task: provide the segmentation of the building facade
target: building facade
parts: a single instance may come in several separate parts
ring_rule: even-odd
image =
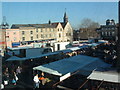
[[[71,42],[72,44],[73,38],[73,30],[68,20],[68,18],[66,12],[64,13],[63,22],[54,22],[52,23],[49,19],[48,23],[44,24],[13,24],[11,27],[11,29],[8,29],[7,32],[11,33],[8,35],[9,34],[5,35],[10,38],[9,39],[7,38],[6,37],[8,45],[11,47],[12,45],[9,44],[12,43],[10,44],[15,43],[20,43],[20,45],[24,45],[32,43],[50,42],[54,40],[56,42]],[[16,35],[14,34],[16,31]]]
[[[3,56],[4,56],[6,49],[7,45],[6,40],[6,29],[10,28],[9,27],[8,23],[6,22],[6,18],[4,17],[3,16],[3,20],[0,26],[0,55]]]
[[[112,40],[116,41],[117,35],[117,24],[115,24],[115,22],[112,18],[112,20],[107,19],[109,20],[106,20],[106,25],[101,25],[99,29],[96,31],[100,34],[100,38],[106,40]]]
[[[80,39],[80,30],[73,30],[73,40],[75,41],[79,41]]]
[[[0,55],[3,56],[4,56],[4,52],[6,47],[5,38],[5,29],[0,29]]]
[[[6,29],[6,43],[8,48],[11,47],[16,47],[20,45],[20,36],[19,29]]]

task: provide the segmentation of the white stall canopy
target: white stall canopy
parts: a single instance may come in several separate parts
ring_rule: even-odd
[[[108,82],[119,83],[120,83],[120,73],[119,73],[115,70],[110,70],[110,69],[106,71],[102,70],[94,70],[87,78],[94,80],[101,80],[99,81],[103,80]]]
[[[96,69],[99,68],[103,68],[110,67],[111,65],[106,63],[101,60],[101,59],[88,56],[82,55],[77,55],[79,56],[75,56],[68,58],[57,61],[47,64],[38,66],[33,68],[35,70],[40,70],[40,71],[55,75],[60,76],[62,76],[68,73],[72,74],[73,73],[78,70],[85,71],[91,71],[91,72]]]

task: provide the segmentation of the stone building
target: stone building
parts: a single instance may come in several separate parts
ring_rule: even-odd
[[[80,39],[80,30],[73,30],[73,40],[75,41],[79,41]]]
[[[67,16],[66,12],[64,13],[63,22],[51,22],[49,19],[48,23],[42,24],[14,24],[11,26],[11,30],[15,30],[15,29],[19,31],[19,40],[16,41],[20,41],[18,42],[23,45],[25,44],[28,44],[36,42],[42,42],[46,41],[47,42],[55,40],[53,41],[58,42],[72,42],[73,40],[73,30],[68,20],[68,16]]]
[[[100,38],[106,40],[112,40],[116,41],[117,35],[117,24],[115,24],[115,22],[112,18],[112,20],[107,19],[109,20],[106,20],[106,25],[101,25],[99,29],[96,31],[100,34]]]

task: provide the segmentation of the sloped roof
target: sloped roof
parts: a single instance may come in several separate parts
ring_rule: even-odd
[[[13,56],[9,58],[5,61],[20,61],[18,60],[22,61],[20,60],[26,60],[26,58],[20,58],[16,56]]]
[[[11,27],[11,29],[19,29],[21,27],[34,27],[30,24],[13,24]]]
[[[109,28],[116,27],[116,25],[101,25],[101,28]]]
[[[64,22],[53,22],[55,23],[52,23],[48,24],[50,23],[40,24],[13,24],[11,27],[11,29],[19,29],[21,27],[30,27],[43,28],[56,28],[59,23],[61,24],[64,29],[66,25]]]
[[[13,24],[11,27],[11,29],[19,29],[21,27],[30,27],[43,28],[56,28],[59,22],[54,23],[48,24],[49,23],[43,24]]]
[[[24,57],[21,58],[16,56],[13,56],[7,59],[6,61],[16,61],[27,60],[36,58],[40,58],[46,56],[58,54],[58,52],[53,52],[51,53],[41,54],[38,56],[36,56]]]
[[[62,22],[61,23],[62,27],[65,28],[66,24]]]

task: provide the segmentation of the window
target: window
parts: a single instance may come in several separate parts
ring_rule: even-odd
[[[71,36],[71,33],[69,33],[69,36]]]
[[[108,30],[110,30],[109,26],[107,29]]]
[[[71,40],[67,39],[68,42]]]
[[[116,35],[115,34],[115,32],[112,32],[112,36]]]
[[[36,38],[39,38],[37,33]]]
[[[59,30],[62,31],[62,28]]]
[[[33,36],[31,36],[31,40],[33,40]]]
[[[51,34],[49,34],[49,37],[51,37]]]
[[[38,32],[38,28],[36,28],[36,32]]]
[[[106,37],[107,36],[107,32],[105,32]]]
[[[104,36],[104,32],[102,32],[102,36]]]
[[[110,36],[112,36],[112,32],[110,32]]]
[[[16,41],[16,37],[12,38],[15,40],[13,41]]]
[[[25,31],[22,31],[22,35],[26,34],[25,33]]]
[[[51,37],[55,37],[55,34],[52,34]]]
[[[68,33],[66,33],[66,36],[68,36]]]
[[[30,31],[31,34],[33,34],[33,31]]]
[[[9,37],[8,39],[7,37],[7,41],[10,41]]]
[[[46,37],[47,39],[47,35],[46,33]]]
[[[41,28],[41,32],[44,32],[42,30]]]
[[[22,37],[23,42],[25,39],[25,37]]]
[[[116,29],[114,28],[113,26],[112,30]]]
[[[110,32],[108,32],[108,36],[110,36]]]
[[[59,27],[58,30],[59,32]]]
[[[41,38],[44,38],[43,34],[41,34]]]
[[[59,37],[61,37],[61,34],[59,32]]]
[[[16,33],[17,32],[12,33],[15,35]]]
[[[47,29],[46,27],[46,31],[47,33]]]

